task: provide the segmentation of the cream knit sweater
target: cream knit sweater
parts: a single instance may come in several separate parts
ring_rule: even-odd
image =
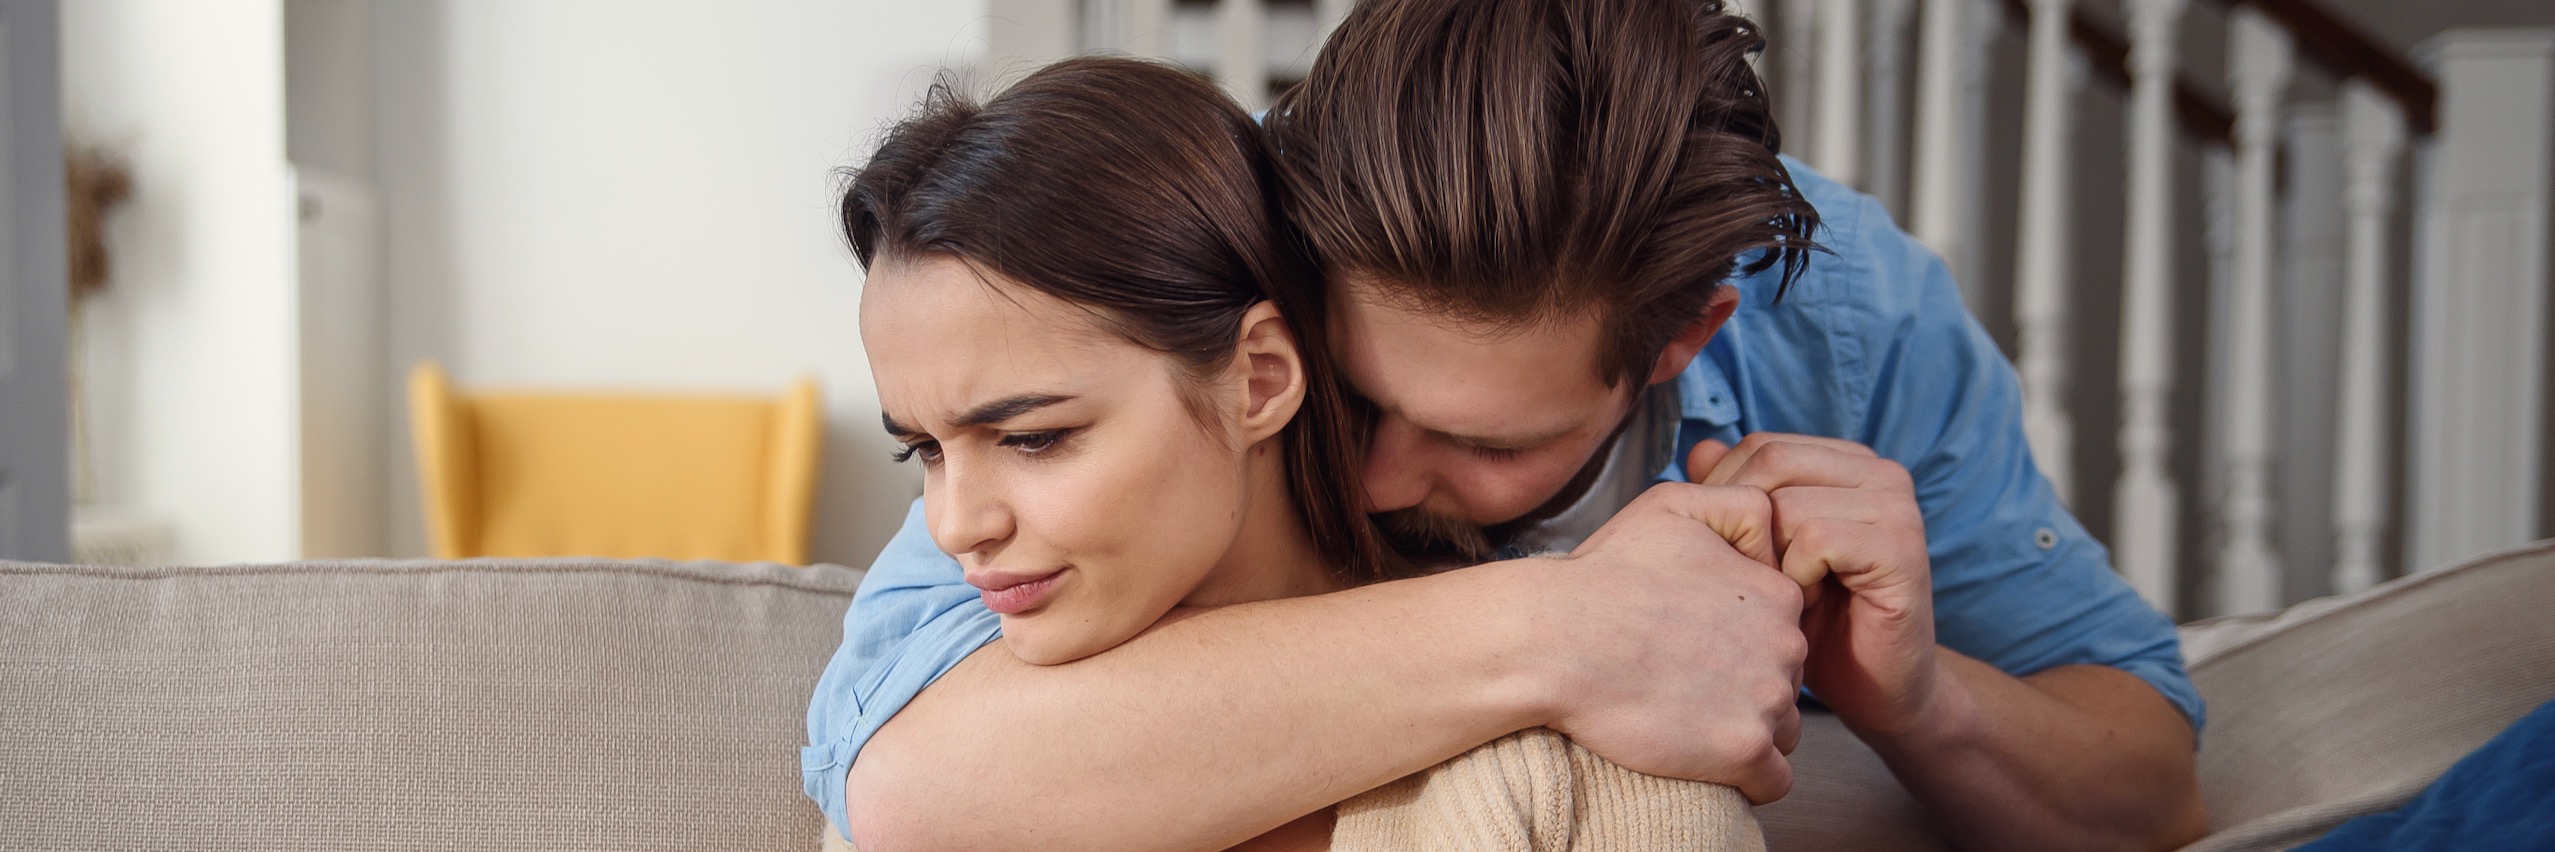
[[[1694,849],[1698,852],[1764,852],[1761,828],[1743,795],[1729,786],[1660,778],[1622,769],[1550,730],[1537,728],[1508,735],[1432,768],[1385,785],[1338,806],[1331,852],[1599,852]],[[858,852],[827,822],[822,847],[825,852]]]
[[[1540,728],[1522,731],[1484,745],[1443,764],[1385,785],[1338,806],[1332,852],[1398,852],[1403,849],[1453,852],[1541,852],[1551,850],[1707,850],[1711,852],[1763,852],[1762,832],[1745,797],[1730,786],[1652,777],[1621,768],[1552,731]]]

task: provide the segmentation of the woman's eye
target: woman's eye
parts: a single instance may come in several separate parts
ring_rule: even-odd
[[[1004,436],[999,442],[999,445],[1016,449],[1027,455],[1036,456],[1051,451],[1069,434],[1070,430],[1051,430],[1043,432],[1013,434]]]
[[[905,445],[902,449],[891,452],[891,460],[897,463],[904,463],[919,457],[926,466],[937,464],[941,456],[941,449],[936,441],[926,441]]]
[[[1496,448],[1477,446],[1471,446],[1467,448],[1474,456],[1491,461],[1507,461],[1515,459],[1522,454],[1521,450]]]

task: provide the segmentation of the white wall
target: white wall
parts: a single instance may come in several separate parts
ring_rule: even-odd
[[[73,133],[124,144],[132,159],[137,193],[110,230],[116,265],[112,289],[89,306],[84,348],[99,501],[140,506],[175,525],[174,560],[191,563],[288,559],[296,552],[292,203],[285,159],[281,6],[274,0],[170,3],[159,0],[80,0],[61,7],[66,125]]]
[[[890,464],[855,319],[860,276],[834,227],[832,172],[866,153],[885,123],[911,106],[940,65],[966,65],[982,52],[983,2],[903,3],[880,0],[761,0],[731,3],[581,0],[418,0],[377,6],[378,153],[393,372],[428,357],[445,363],[462,386],[547,386],[774,391],[799,374],[820,376],[828,402],[827,458],[812,556],[864,566],[893,529],[919,480]],[[423,552],[412,467],[395,465],[392,549],[405,555]]]

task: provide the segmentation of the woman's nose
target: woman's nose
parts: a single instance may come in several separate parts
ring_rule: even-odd
[[[974,474],[953,458],[944,463],[942,475],[926,502],[927,522],[936,546],[953,555],[982,551],[1008,538],[1012,528],[1012,519],[995,479]]]

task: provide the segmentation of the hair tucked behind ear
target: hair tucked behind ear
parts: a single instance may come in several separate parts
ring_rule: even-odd
[[[1274,301],[1294,334],[1308,376],[1304,404],[1283,434],[1291,490],[1317,545],[1350,582],[1367,582],[1398,571],[1364,513],[1355,462],[1361,444],[1327,350],[1324,292],[1276,205],[1263,137],[1251,119],[1210,83],[1166,66],[1125,59],[1080,57],[1043,68],[979,106],[944,82],[934,86],[916,113],[892,129],[874,156],[854,173],[840,201],[841,226],[865,270],[894,257],[951,256],[1087,310],[1125,339],[1175,358],[1197,380],[1224,371],[1234,355],[1244,314],[1261,301]]]

